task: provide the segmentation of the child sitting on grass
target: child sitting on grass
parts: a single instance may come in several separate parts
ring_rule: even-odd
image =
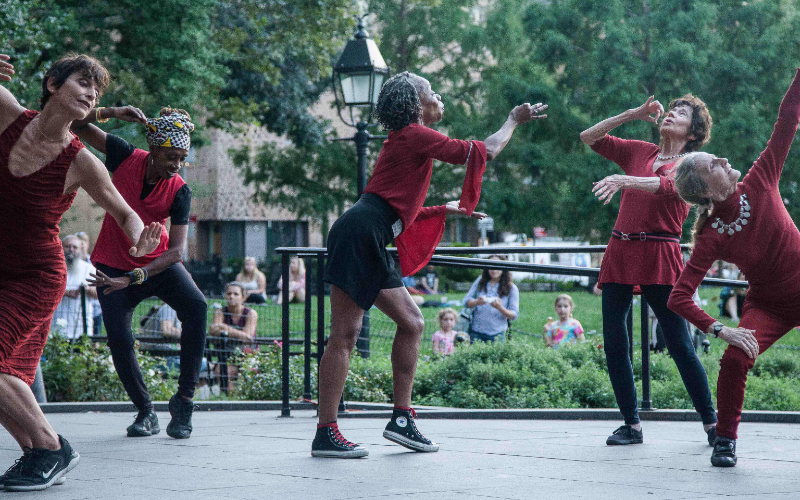
[[[434,355],[446,356],[452,353],[454,349],[454,342],[457,334],[462,332],[456,332],[454,328],[458,317],[457,312],[452,308],[445,308],[439,311],[438,318],[440,329],[433,334],[433,351]]]
[[[555,310],[558,317],[558,321],[548,322],[544,327],[545,339],[550,347],[556,348],[561,344],[567,342],[575,343],[577,340],[584,341],[584,330],[580,322],[572,317],[574,307],[574,303],[571,297],[565,293],[557,297],[555,301]]]

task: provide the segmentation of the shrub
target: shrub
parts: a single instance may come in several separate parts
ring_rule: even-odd
[[[52,402],[71,401],[125,401],[129,399],[116,373],[109,348],[106,344],[93,343],[86,337],[81,337],[73,343],[59,335],[51,335],[44,350],[44,360],[41,364],[48,400]],[[177,391],[177,380],[169,377],[165,371],[166,363],[164,359],[140,354],[137,349],[137,358],[147,387],[153,400],[167,400]]]

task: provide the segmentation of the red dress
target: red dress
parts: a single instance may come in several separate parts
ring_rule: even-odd
[[[63,194],[67,171],[83,145],[76,137],[51,163],[31,174],[20,177],[13,176],[9,170],[9,154],[24,129],[38,113],[27,109],[0,136],[0,372],[18,377],[30,385],[33,381],[37,366],[49,333],[52,315],[60,302],[66,288],[66,265],[59,235],[59,223],[64,212],[71,206],[75,193]]]
[[[681,236],[683,223],[689,215],[690,207],[679,198],[674,187],[674,162],[662,166],[654,172],[652,167],[660,150],[655,144],[633,140],[626,140],[607,135],[590,146],[594,151],[619,165],[627,175],[639,177],[659,177],[660,187],[655,194],[629,188],[622,191],[620,209],[614,229],[623,233],[631,234],[631,241],[626,241],[611,237],[602,261],[599,283],[611,283],[637,285],[673,285],[684,268],[679,243],[651,240],[640,241],[637,236],[641,233],[663,233]]]

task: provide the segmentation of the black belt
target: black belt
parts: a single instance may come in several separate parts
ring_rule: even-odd
[[[640,241],[652,240],[657,241],[665,241],[677,243],[680,243],[680,235],[665,233],[634,232],[630,233],[624,233],[615,229],[612,232],[612,237],[625,241],[639,240]]]

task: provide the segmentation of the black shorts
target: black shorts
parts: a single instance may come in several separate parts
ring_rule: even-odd
[[[365,193],[356,204],[335,221],[329,233],[327,243],[328,258],[323,279],[345,291],[363,310],[371,308],[381,289],[399,288],[403,286],[399,272],[386,246],[394,240],[393,226],[399,218],[389,204],[377,195]]]

